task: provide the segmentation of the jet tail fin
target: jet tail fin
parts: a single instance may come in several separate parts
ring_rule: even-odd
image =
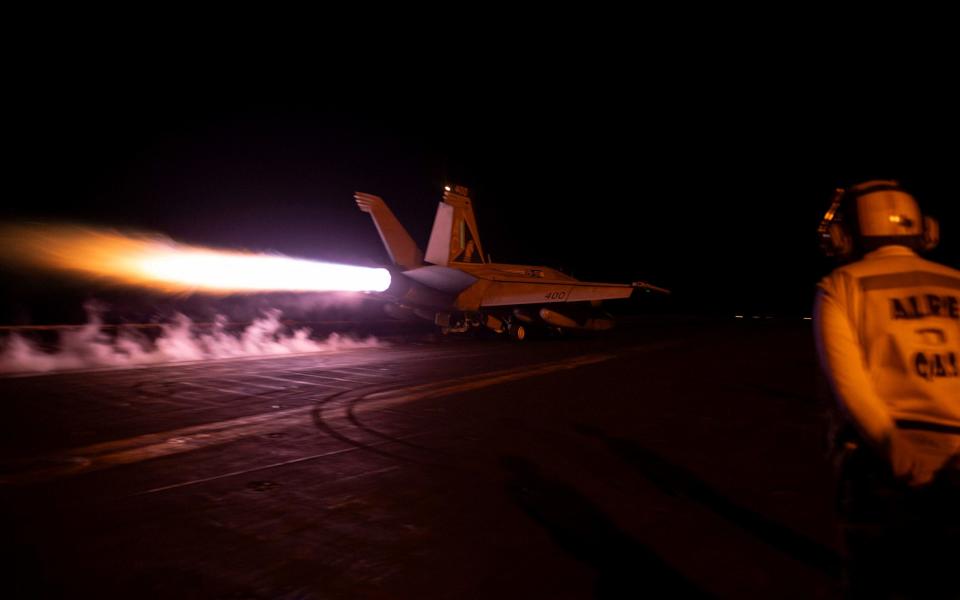
[[[380,197],[366,193],[356,192],[354,198],[361,210],[370,214],[372,218],[384,245],[394,264],[407,269],[413,269],[423,265],[423,254],[406,230]]]
[[[430,263],[445,266],[454,263],[487,263],[480,241],[468,189],[462,186],[447,186],[442,201],[438,207],[428,246],[425,260]]]

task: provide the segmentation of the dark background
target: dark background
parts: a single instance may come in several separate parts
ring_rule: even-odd
[[[120,46],[74,57],[63,49],[47,60],[18,64],[7,113],[10,180],[1,220],[64,221],[162,232],[180,241],[220,247],[277,251],[295,256],[366,265],[388,260],[369,217],[356,209],[351,197],[355,189],[382,195],[416,240],[424,245],[445,182],[472,187],[483,245],[496,261],[556,266],[582,279],[625,282],[641,279],[673,289],[670,312],[809,316],[816,281],[833,266],[819,255],[815,230],[835,187],[870,178],[898,178],[915,193],[927,213],[940,219],[944,241],[932,258],[955,266],[960,264],[960,218],[956,190],[958,121],[949,79],[896,52],[810,62],[802,56],[767,56],[762,46],[704,49],[681,56],[676,47],[610,40],[594,45],[573,37],[496,57],[490,47],[469,56],[452,55],[442,43],[407,57],[384,52],[374,60],[353,62],[346,58],[361,41],[337,48],[298,47],[295,53],[238,52],[125,54]],[[56,295],[60,281],[8,268],[4,273],[4,321],[27,322],[78,316],[81,295],[98,296],[100,289]]]

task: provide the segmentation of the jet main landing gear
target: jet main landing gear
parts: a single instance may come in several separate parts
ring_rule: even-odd
[[[526,327],[522,324],[513,322],[508,327],[508,332],[511,338],[517,341],[522,341],[526,339],[527,333]]]

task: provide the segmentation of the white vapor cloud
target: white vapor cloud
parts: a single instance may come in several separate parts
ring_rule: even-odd
[[[310,352],[329,352],[354,348],[381,347],[382,343],[374,337],[358,339],[333,333],[323,340],[311,339],[311,329],[302,328],[286,333],[280,320],[281,312],[275,309],[264,311],[263,316],[255,320],[241,332],[234,334],[226,330],[226,317],[218,316],[209,332],[198,331],[188,317],[179,313],[172,322],[161,326],[161,335],[154,340],[136,331],[122,329],[114,336],[103,331],[101,319],[95,311],[88,308],[88,323],[79,329],[61,333],[56,351],[46,352],[24,336],[14,333],[0,343],[0,373],[45,372],[89,368],[127,366],[236,357],[277,355]]]

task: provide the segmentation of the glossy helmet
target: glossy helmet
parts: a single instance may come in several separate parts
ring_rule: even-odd
[[[903,189],[898,182],[890,180],[870,180],[847,188],[837,190],[830,208],[824,216],[819,228],[821,247],[828,256],[848,257],[857,253],[867,252],[886,245],[903,245],[922,251],[934,249],[939,240],[939,226],[933,218],[923,216],[914,197]]]

